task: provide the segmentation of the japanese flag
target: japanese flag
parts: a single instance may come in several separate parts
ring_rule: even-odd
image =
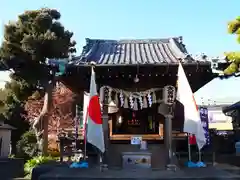
[[[197,144],[199,149],[200,149],[205,145],[206,141],[206,140],[203,127],[201,121],[197,106],[189,83],[181,63],[179,63],[178,74],[178,80],[177,89],[178,87],[177,95],[177,99],[184,107],[184,132],[189,133],[195,135]]]
[[[89,102],[88,106],[87,123],[87,141],[99,149],[102,153],[105,152],[104,136],[103,131],[101,111],[99,99],[96,88],[95,75],[95,73],[93,68],[92,66],[92,71],[90,85]]]

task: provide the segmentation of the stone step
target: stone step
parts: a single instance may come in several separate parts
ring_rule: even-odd
[[[66,177],[60,178],[62,177],[51,177],[49,178],[41,178],[38,180],[104,180],[108,179],[109,180],[113,179],[130,180],[171,180],[169,179],[174,180],[174,179],[179,180],[185,180],[183,179],[189,180],[193,179],[200,180],[200,179],[207,180],[219,180],[223,179],[222,180],[226,179],[233,180],[240,180],[240,178],[228,178],[224,177],[226,178],[212,177],[200,178],[194,177],[196,178],[190,177],[181,177],[171,178],[173,177],[165,178],[116,178],[118,177],[114,178],[95,178],[79,177],[73,177],[75,178]]]
[[[46,174],[40,175],[38,180],[91,180],[89,179],[96,180],[112,179],[135,180],[157,180],[178,179],[189,179],[187,180],[194,179],[210,179],[214,180],[225,179],[240,180],[240,176],[239,175],[235,175],[231,173],[218,171],[219,172],[206,172],[204,174],[202,170],[202,172],[194,173],[198,170],[192,170],[195,171],[195,172],[187,173],[180,170],[181,171],[174,172],[170,172],[165,170],[157,171],[149,171],[144,172],[144,170],[138,170],[134,173],[126,171],[112,172],[93,172],[86,170],[89,172],[85,172],[82,170],[79,171],[81,172],[77,172],[77,169],[73,171],[72,169],[63,171],[63,168],[61,172],[55,171],[50,172]]]

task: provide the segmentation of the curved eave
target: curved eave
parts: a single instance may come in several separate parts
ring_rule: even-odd
[[[176,66],[180,63],[178,62],[172,62],[170,63],[164,62],[160,63],[155,63],[149,64],[151,63],[131,64],[94,64],[94,66],[99,67],[104,67],[123,66],[134,66],[145,67],[162,66]],[[211,67],[211,62],[205,61],[183,61],[182,64],[184,66],[189,66],[193,65],[194,66],[207,66]],[[87,63],[80,63],[78,64],[69,62],[67,66],[70,67],[91,67],[92,65],[92,63],[91,62]],[[92,62],[94,62],[93,60]]]
[[[240,101],[238,102],[233,104],[229,106],[223,107],[222,110],[224,114],[228,113],[235,110],[240,109]]]

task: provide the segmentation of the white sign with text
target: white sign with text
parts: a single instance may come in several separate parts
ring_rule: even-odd
[[[132,136],[131,139],[131,144],[134,145],[140,145],[142,140],[142,137],[140,136]]]

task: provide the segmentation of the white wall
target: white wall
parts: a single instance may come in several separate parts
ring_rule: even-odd
[[[210,129],[225,130],[231,130],[233,129],[232,122],[232,117],[226,116],[222,111],[222,107],[219,107],[219,109],[210,110],[212,109],[210,107],[208,113],[209,123],[209,127]]]
[[[0,138],[2,138],[2,143],[1,152],[1,156],[6,157],[10,154],[10,150],[11,136],[11,130],[5,129],[0,129]]]

